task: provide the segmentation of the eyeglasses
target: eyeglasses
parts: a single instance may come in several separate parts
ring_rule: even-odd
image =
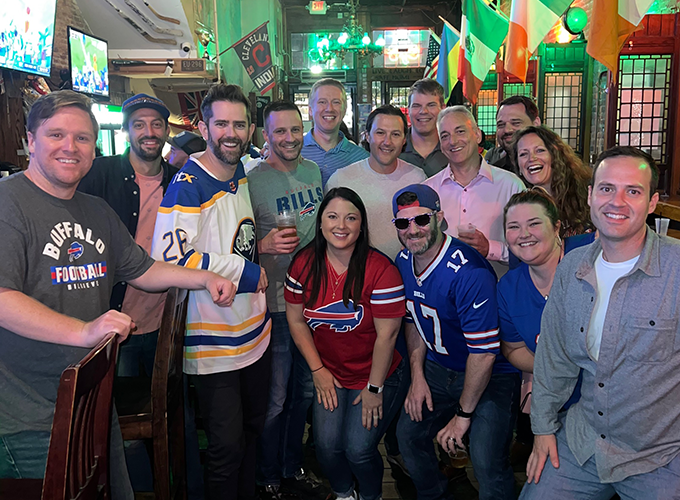
[[[410,225],[411,221],[415,221],[416,225],[420,227],[425,227],[429,225],[432,216],[436,214],[436,212],[429,212],[431,213],[421,214],[413,217],[407,218],[396,218],[392,219],[394,226],[399,230],[406,230]]]

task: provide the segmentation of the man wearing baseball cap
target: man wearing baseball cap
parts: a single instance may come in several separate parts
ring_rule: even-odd
[[[157,212],[166,189],[178,169],[171,165],[162,158],[161,153],[169,133],[168,119],[170,112],[161,100],[145,94],[138,94],[124,101],[122,108],[123,116],[122,129],[127,132],[130,146],[122,155],[96,158],[89,173],[81,181],[78,190],[104,199],[120,217],[137,243],[150,253]],[[164,305],[165,294],[142,292],[134,288],[127,288],[127,283],[118,283],[113,289],[110,306],[131,316],[137,326],[136,334],[121,346],[117,375],[122,376],[138,376],[140,363],[149,378],[152,372],[157,336]]]
[[[405,331],[411,370],[411,384],[397,430],[401,453],[421,500],[448,499],[447,478],[440,472],[432,441],[435,435],[440,445],[451,454],[466,448],[464,439],[469,433],[470,453],[482,500],[515,498],[513,472],[509,462],[509,449],[514,421],[512,400],[519,395],[519,374],[506,362],[495,361],[500,349],[496,295],[496,276],[489,262],[470,246],[442,232],[443,215],[438,194],[426,184],[413,184],[402,189],[393,196],[394,227],[404,248],[395,260],[403,279],[407,303]]]
[[[184,131],[172,137],[168,138],[167,142],[171,147],[170,152],[165,156],[165,160],[177,169],[181,169],[191,154],[205,151],[206,147],[206,142],[201,136],[189,131]]]

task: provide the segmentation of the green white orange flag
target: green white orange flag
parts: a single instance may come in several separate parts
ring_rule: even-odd
[[[654,0],[593,0],[592,13],[589,23],[591,27],[590,36],[587,43],[587,53],[607,67],[615,75],[618,68],[618,58],[620,51],[628,36],[635,31],[652,4]]]
[[[496,55],[508,32],[508,20],[492,9],[482,0],[463,0],[462,5],[461,36],[460,52],[458,70],[458,78],[463,84],[463,94],[472,103],[476,103],[477,95],[488,72],[495,61]]]
[[[512,0],[510,22],[505,55],[505,70],[525,82],[529,59],[536,50],[543,39],[564,13],[572,2],[572,0]]]

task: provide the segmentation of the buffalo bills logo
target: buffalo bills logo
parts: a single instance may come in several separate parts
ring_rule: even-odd
[[[316,208],[316,206],[311,202],[307,202],[304,206],[299,213],[299,216],[300,220],[304,220],[307,216],[311,216],[315,214]]]
[[[77,242],[73,242],[70,246],[68,250],[69,262],[73,262],[79,258],[83,255],[83,249],[84,249],[83,245]]]
[[[314,310],[309,309],[305,309],[304,314],[311,329],[315,329],[322,325],[328,325],[328,327],[337,332],[348,332],[358,327],[363,319],[364,313],[364,308],[361,304],[356,311],[352,300],[349,300],[347,308],[341,300]]]
[[[241,221],[238,229],[236,232],[233,244],[233,252],[250,261],[257,263],[256,252],[256,235],[254,222],[250,219],[246,218]]]

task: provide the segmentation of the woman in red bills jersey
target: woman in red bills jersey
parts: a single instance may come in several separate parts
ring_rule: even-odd
[[[364,204],[355,192],[346,188],[330,189],[319,208],[314,241],[300,251],[290,266],[285,285],[287,317],[293,339],[308,363],[312,372],[317,400],[314,410],[314,428],[317,457],[338,499],[356,498],[353,476],[358,479],[362,500],[374,500],[381,497],[383,465],[377,446],[389,423],[398,410],[405,396],[408,381],[405,376],[401,356],[393,349],[405,312],[404,287],[398,270],[387,257],[369,246],[368,226]]]

